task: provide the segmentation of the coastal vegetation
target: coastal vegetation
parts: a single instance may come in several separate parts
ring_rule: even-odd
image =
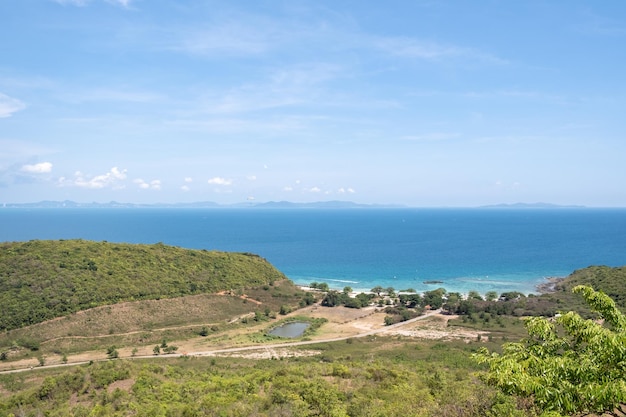
[[[626,268],[590,267],[575,272],[568,278],[552,282],[552,292],[530,296],[515,292],[479,294],[473,290],[464,295],[440,288],[422,293],[379,287],[355,296],[349,286],[338,292],[324,283],[312,283],[313,291],[302,291],[257,255],[187,250],[163,245],[132,245],[74,240],[53,242],[41,241],[2,244],[0,255],[0,306],[9,306],[0,335],[0,360],[5,371],[26,362],[35,369],[18,373],[0,373],[0,415],[15,416],[219,416],[488,416],[531,417],[608,411],[626,402],[624,380]],[[313,313],[319,310],[336,311],[344,323],[368,315],[382,327],[442,309],[436,317],[450,329],[470,329],[474,336],[463,341],[418,339],[405,333],[364,333],[357,337],[319,337],[331,323]],[[319,341],[308,346],[290,345],[287,355],[276,350],[289,341],[269,334],[275,327],[295,322],[309,325],[297,343]],[[234,347],[257,347],[270,358],[232,353],[217,357],[187,355],[189,346],[196,350],[227,351]],[[92,358],[77,366],[78,357]],[[602,319],[605,325],[585,318]],[[72,367],[50,368],[66,364]]]
[[[223,291],[240,291],[255,286],[270,285],[279,280],[284,280],[285,276],[264,259],[252,254],[183,249],[162,244],[142,245],[74,240],[0,243],[0,303],[4,312],[0,317],[0,331],[19,328],[90,308],[137,300],[154,300]]]
[[[133,361],[117,359],[64,369],[42,369],[23,374],[0,375],[0,415],[65,417],[100,416],[330,416],[441,416],[445,417],[514,416],[533,415],[528,403],[524,403],[519,411],[516,397],[501,394],[498,390],[483,383],[474,375],[483,367],[468,359],[469,354],[477,349],[478,343],[415,342],[411,339],[369,338],[314,345],[318,353],[313,356],[295,356],[280,359],[214,358],[186,357]]]
[[[502,354],[491,353],[485,348],[473,356],[490,367],[485,379],[489,384],[499,387],[505,394],[513,394],[533,399],[534,404],[541,410],[567,414],[611,411],[626,402],[626,316],[618,310],[613,300],[604,293],[595,291],[591,287],[580,285],[573,288],[573,292],[582,296],[592,311],[597,312],[602,318],[601,322],[583,318],[577,313],[572,311],[559,315],[552,321],[541,317],[531,317],[526,320],[528,335],[522,342],[505,344]]]

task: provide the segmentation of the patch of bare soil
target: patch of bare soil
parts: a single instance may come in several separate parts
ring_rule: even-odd
[[[250,359],[274,359],[294,357],[314,356],[320,354],[320,351],[312,350],[300,350],[280,348],[270,348],[272,347],[251,351],[227,353],[220,353],[215,356],[232,357],[238,357]]]
[[[385,335],[397,335],[416,338],[442,340],[463,340],[468,341],[477,340],[479,335],[484,337],[488,332],[447,326],[449,320],[456,317],[437,313],[431,316],[404,324],[400,323],[390,327],[384,325],[385,312],[381,309],[376,307],[357,309],[342,307],[331,308],[312,305],[295,311],[284,317],[297,316],[305,316],[313,318],[323,318],[328,321],[309,339],[316,341],[353,337],[375,331]],[[215,339],[199,338],[167,342],[178,347],[177,354],[192,355],[196,352],[206,352],[250,345],[243,336],[257,332],[263,332],[269,324],[265,322],[252,327],[240,328],[217,335]],[[259,346],[259,349],[239,352],[219,353],[225,355],[252,358],[277,358],[300,355],[317,354],[314,350],[304,352],[295,349]],[[120,358],[128,358],[134,356],[153,356],[153,346],[129,346],[118,349]],[[103,351],[88,351],[68,357],[69,363],[87,362],[91,360],[105,360],[107,354]],[[37,359],[32,359],[0,364],[0,370],[37,367]],[[46,357],[46,365],[61,364],[61,356]],[[241,317],[238,313],[230,317]],[[169,356],[161,354],[161,358]]]
[[[131,389],[135,382],[135,380],[133,379],[124,379],[126,380],[122,380],[116,381],[110,384],[107,388],[107,392],[110,393],[114,392],[116,389],[120,389],[121,391],[130,392]]]
[[[385,313],[380,309],[376,307],[368,307],[360,309],[341,307],[323,307],[315,305],[298,310],[290,315],[301,316],[306,316],[314,318],[323,318],[327,320],[327,323],[323,325],[312,339],[323,339],[339,337],[348,337],[369,331],[383,328]]]
[[[439,314],[421,321],[417,321],[409,325],[397,328],[383,333],[426,339],[441,340],[445,341],[454,340],[458,340],[473,341],[477,340],[479,336],[487,336],[488,332],[456,327],[448,327],[448,321],[457,317],[448,315]]]

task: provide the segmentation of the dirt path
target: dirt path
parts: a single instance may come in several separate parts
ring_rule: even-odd
[[[446,324],[450,317],[441,314],[441,310],[430,311],[423,315],[406,321],[387,326],[383,324],[383,315],[378,308],[351,309],[340,307],[331,308],[313,306],[293,312],[293,315],[304,315],[316,318],[324,318],[328,320],[317,333],[313,340],[307,340],[235,347],[231,346],[218,347],[209,350],[200,348],[202,341],[194,340],[175,342],[179,347],[178,353],[159,355],[150,354],[148,348],[143,348],[139,355],[131,355],[130,348],[120,349],[120,359],[148,359],[214,356],[242,356],[254,358],[268,358],[318,354],[315,350],[307,351],[290,349],[290,348],[346,340],[352,338],[360,338],[378,334],[397,335],[420,338],[449,340],[454,339],[476,340],[477,336],[484,333],[465,329],[449,329]],[[1,370],[0,374],[21,372],[38,369],[80,365],[95,361],[109,360],[102,352],[86,352],[71,357],[71,363],[53,363],[43,366],[35,366],[33,360],[10,363],[5,364],[16,368]]]
[[[289,348],[331,342],[341,341],[353,338],[360,338],[380,334],[396,334],[399,329],[407,327],[416,322],[440,315],[440,310],[430,311],[423,315],[406,321],[387,326],[383,326],[379,316],[374,318],[378,320],[372,320],[372,316],[376,314],[376,309],[366,310],[368,309],[358,310],[351,309],[332,311],[326,308],[318,308],[313,306],[306,313],[313,316],[331,316],[332,320],[327,323],[328,328],[314,340],[287,342],[237,347],[230,347],[207,350],[192,350],[180,349],[183,353],[160,355],[148,355],[124,356],[123,359],[155,359],[164,358],[216,356],[258,351],[263,352],[255,357],[270,357],[293,356],[299,353],[288,351]],[[36,367],[31,364],[19,363],[10,364],[20,368],[0,371],[0,374],[23,372],[35,369],[45,369],[86,364],[92,361],[98,361],[109,360],[100,354],[96,355],[92,352],[87,352],[81,355],[74,356],[72,361],[67,363],[57,363]],[[303,314],[303,311],[298,311],[298,314]],[[316,354],[312,350],[309,354]]]

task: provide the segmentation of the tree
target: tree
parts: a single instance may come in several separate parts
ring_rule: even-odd
[[[480,362],[487,363],[490,369],[485,378],[489,384],[496,386],[506,393],[532,398],[537,407],[544,411],[568,414],[611,411],[620,404],[626,402],[626,317],[617,308],[614,301],[604,293],[595,291],[589,286],[575,286],[573,292],[581,294],[592,310],[600,314],[605,324],[582,318],[578,313],[569,312],[550,319],[535,317],[526,320],[526,326],[529,337],[520,342],[503,345],[503,354],[489,353],[485,348],[473,356]]]
[[[371,292],[377,294],[375,295],[380,296],[381,293],[384,292],[384,288],[382,286],[378,285],[371,289]]]
[[[160,345],[155,345],[155,348],[154,346],[153,351],[154,355],[159,355],[161,351],[161,349]]]
[[[116,348],[115,346],[109,346],[107,349],[107,357],[110,359],[115,359],[119,357],[119,353]]]
[[[483,301],[483,299],[479,292],[475,290],[470,290],[467,297],[468,300],[474,300]]]
[[[498,296],[497,292],[493,291],[488,291],[485,295],[485,300],[488,301],[495,301],[498,297]]]
[[[442,307],[443,303],[443,297],[446,293],[446,290],[443,288],[438,288],[438,289],[425,292],[422,300],[423,306],[429,305],[433,309],[438,309]]]
[[[352,292],[353,291],[352,287],[348,286],[346,286],[343,288],[343,292],[346,294],[348,294]]]
[[[334,307],[342,304],[342,294],[334,290],[328,292],[322,301],[322,306],[330,307]]]

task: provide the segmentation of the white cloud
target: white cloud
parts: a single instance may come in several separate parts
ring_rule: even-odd
[[[340,194],[346,194],[346,193],[350,194],[354,194],[355,192],[356,191],[352,188],[348,188],[340,187],[337,192]]]
[[[26,106],[24,103],[17,99],[8,96],[4,94],[0,93],[0,118],[5,118],[10,117],[14,113],[24,109]]]
[[[317,193],[321,192],[321,189],[318,187],[313,187],[308,190],[308,191],[312,193]]]
[[[63,5],[84,6],[88,4],[89,0],[53,0],[57,3]]]
[[[251,181],[255,181],[257,180],[257,176],[255,175],[250,175],[246,177],[247,179],[247,180]]]
[[[208,183],[214,185],[226,186],[231,185],[233,181],[230,179],[228,179],[220,177],[215,177],[208,180]]]
[[[455,133],[435,132],[433,133],[422,134],[416,135],[409,135],[401,137],[404,140],[410,141],[429,142],[435,142],[458,138],[462,135]]]
[[[52,171],[52,163],[48,162],[41,162],[43,163],[39,163],[30,165],[26,165],[22,166],[21,171],[29,173],[39,174],[44,173],[48,173]]]
[[[190,177],[185,177],[184,180],[185,183],[189,183],[193,182],[193,179]]]
[[[82,7],[87,5],[93,0],[53,0],[57,3],[63,5],[70,5]],[[125,8],[129,8],[130,4],[131,4],[132,0],[106,0],[106,2],[115,5],[121,6]]]
[[[223,55],[256,55],[264,53],[273,47],[280,40],[274,26],[268,23],[254,22],[244,22],[239,19],[219,22],[212,22],[206,25],[209,29],[198,30],[185,28],[179,28],[173,34],[173,44],[171,49],[191,54],[204,56]]]
[[[121,170],[114,166],[110,171],[104,174],[91,177],[86,176],[79,171],[76,172],[73,180],[68,180],[64,177],[59,178],[59,185],[63,186],[67,185],[93,189],[100,189],[108,187],[119,188],[123,188],[123,186],[118,183],[126,178],[126,169]]]
[[[132,0],[107,0],[107,2],[112,4],[119,5],[125,8],[129,8],[130,5]]]
[[[185,192],[188,192],[192,189],[188,186],[186,185],[182,185],[184,186],[181,186],[181,190]]]
[[[139,178],[132,181],[136,184],[142,189],[160,190],[161,188],[161,181],[159,180],[153,180],[149,182],[144,181],[144,180]]]
[[[285,186],[283,189],[283,191],[289,192],[293,191],[293,187],[289,186]]]
[[[506,60],[486,53],[469,48],[450,45],[429,41],[425,41],[409,37],[381,37],[371,42],[374,46],[390,54],[403,57],[430,60],[435,60],[447,58],[460,58],[486,62],[496,64],[507,64]]]

